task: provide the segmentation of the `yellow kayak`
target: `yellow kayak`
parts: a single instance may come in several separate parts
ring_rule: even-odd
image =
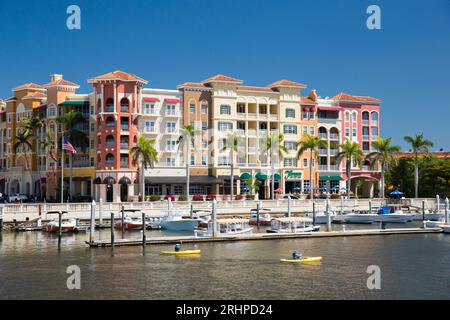
[[[181,251],[161,251],[161,254],[172,255],[197,255],[201,253],[201,250],[183,250]]]
[[[307,263],[320,262],[322,261],[322,257],[305,257],[301,259],[280,259],[281,262],[292,263]]]

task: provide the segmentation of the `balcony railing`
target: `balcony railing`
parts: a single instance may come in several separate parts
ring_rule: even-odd
[[[106,106],[105,111],[106,112],[114,112],[114,106]]]
[[[120,127],[121,130],[124,131],[129,131],[129,125],[127,125],[121,124]]]
[[[327,139],[328,137],[327,133],[319,133],[319,137],[322,139]]]
[[[91,164],[89,160],[85,160],[87,161],[75,161],[72,163],[72,167],[75,168],[87,167],[91,167]],[[67,168],[71,166],[70,165],[69,163],[65,163],[65,167]]]
[[[330,136],[330,140],[339,140],[339,135],[334,133],[331,133]]]
[[[338,155],[339,151],[338,149],[330,149],[330,156],[334,156]]]
[[[363,165],[361,169],[363,170],[361,171],[373,171],[371,167],[372,166],[367,165]]]
[[[376,120],[372,120],[371,123],[372,126],[378,126],[378,121]]]
[[[124,162],[126,161],[121,161],[120,163],[120,167],[123,168],[128,168],[129,164],[128,161]]]
[[[328,169],[328,165],[319,165],[319,170],[323,171],[327,171]]]
[[[128,150],[129,148],[129,143],[120,143],[120,149],[124,150]]]
[[[369,120],[367,119],[363,119],[362,122],[363,125],[369,125]]]
[[[328,154],[328,150],[326,149],[319,149],[319,155],[323,156],[327,156]]]
[[[372,135],[370,138],[370,141],[376,141],[377,137],[376,135]]]
[[[368,141],[369,139],[369,135],[363,135],[362,138],[363,141]]]
[[[115,127],[115,123],[113,122],[107,122],[106,124],[106,128],[114,128]]]
[[[129,113],[129,108],[127,107],[122,107],[121,106],[120,111],[124,113]]]
[[[115,146],[115,143],[114,142],[110,143],[107,142],[106,145],[107,148],[111,148]]]
[[[331,164],[330,166],[330,170],[333,171],[338,171],[339,169],[339,165]]]

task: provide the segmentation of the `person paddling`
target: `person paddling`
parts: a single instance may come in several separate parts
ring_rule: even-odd
[[[294,260],[298,260],[302,259],[303,255],[302,257],[302,254],[297,251],[295,251],[292,253],[292,257]]]
[[[175,248],[175,252],[179,252],[181,249],[181,245],[182,244],[178,243],[176,244],[174,250]]]

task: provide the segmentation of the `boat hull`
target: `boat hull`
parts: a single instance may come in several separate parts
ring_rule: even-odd
[[[253,228],[248,228],[237,231],[235,231],[224,233],[216,233],[216,236],[220,237],[221,236],[228,236],[239,235],[250,234],[253,232]],[[212,237],[210,230],[202,230],[196,229],[198,230],[194,230],[194,233],[195,237]]]
[[[183,250],[181,251],[161,251],[161,254],[170,255],[182,256],[185,255],[197,255],[201,254],[201,250]]]
[[[259,223],[260,226],[269,226],[271,225],[271,221],[269,220],[260,220]],[[253,225],[256,226],[257,224],[257,220],[251,220],[253,219],[249,220],[249,225]]]
[[[311,232],[315,232],[320,230],[320,226],[310,226],[310,227],[291,229],[272,229],[266,230],[266,232],[271,233],[298,233]]]
[[[373,214],[346,214],[348,215],[344,215],[344,219],[345,223],[352,224],[371,224],[375,221],[378,216],[379,215]]]
[[[198,226],[200,222],[200,220],[196,219],[181,219],[179,220],[164,220],[160,222],[159,226],[163,229],[171,231],[194,231]]]
[[[444,214],[438,213],[425,213],[425,220],[434,221],[438,221],[443,219],[444,218]],[[423,215],[419,213],[413,215],[413,220],[418,221],[424,220],[423,219]]]
[[[405,223],[409,221],[411,221],[412,217],[411,215],[403,214],[397,214],[393,213],[395,214],[382,214],[378,216],[375,220],[375,222],[397,223]]]
[[[301,263],[299,264],[306,263],[317,263],[322,261],[322,257],[305,257],[301,259],[280,259],[281,262],[288,263]]]

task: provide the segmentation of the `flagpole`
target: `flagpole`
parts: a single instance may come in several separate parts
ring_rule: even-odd
[[[64,134],[62,134],[61,147],[62,147],[61,172],[61,203],[64,203]]]

